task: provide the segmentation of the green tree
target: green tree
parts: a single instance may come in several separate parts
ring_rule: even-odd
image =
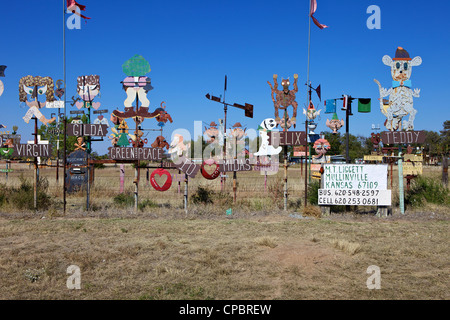
[[[52,158],[56,158],[58,150],[58,139],[59,141],[59,157],[62,158],[64,150],[64,124],[61,120],[59,123],[55,122],[52,123],[47,126],[43,125],[38,129],[38,133],[41,137],[42,140],[48,140],[50,145],[52,146]],[[73,136],[68,136],[66,141],[67,149],[67,155],[75,150],[75,145],[77,137]],[[85,124],[87,120],[87,116],[83,115],[82,120]],[[68,119],[68,123],[72,122],[73,118],[72,117]]]
[[[443,130],[440,131],[441,135],[441,140],[443,151],[443,152],[447,154],[450,150],[450,120],[446,120],[443,124]]]

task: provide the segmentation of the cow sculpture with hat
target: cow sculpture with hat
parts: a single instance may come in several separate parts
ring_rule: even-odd
[[[393,80],[391,89],[384,89],[378,80],[373,80],[378,84],[380,93],[380,106],[381,112],[387,117],[385,124],[386,128],[391,131],[403,130],[410,131],[414,130],[414,121],[417,110],[413,108],[413,97],[420,98],[420,89],[411,89],[412,85],[410,80],[412,67],[418,66],[422,64],[422,59],[418,56],[411,59],[407,51],[401,47],[397,47],[394,59],[387,55],[382,58],[383,63],[391,68],[391,75]],[[384,98],[389,96],[388,104],[385,105]],[[409,114],[409,120],[401,120]]]

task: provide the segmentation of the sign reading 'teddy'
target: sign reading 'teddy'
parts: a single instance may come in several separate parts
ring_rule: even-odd
[[[423,131],[399,131],[401,132],[393,131],[386,131],[381,133],[381,141],[385,144],[401,144],[424,143],[426,138],[426,133]]]

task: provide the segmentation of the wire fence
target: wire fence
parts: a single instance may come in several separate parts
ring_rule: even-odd
[[[98,206],[109,207],[114,203],[114,197],[122,193],[134,195],[135,189],[136,174],[134,166],[129,163],[123,164],[105,164],[103,168],[94,169],[89,195],[89,204]],[[241,203],[245,201],[263,201],[276,202],[282,207],[283,203],[284,181],[284,169],[281,163],[278,172],[250,171],[236,173],[236,201]],[[172,180],[170,188],[165,192],[158,191],[152,186],[150,177],[155,168],[139,168],[139,176],[138,189],[139,201],[150,200],[160,205],[166,205],[174,207],[183,207],[186,175],[177,169],[167,168]],[[234,187],[233,172],[229,172],[213,180],[206,180],[199,171],[195,178],[188,178],[188,195],[189,199],[201,187],[225,199],[232,200],[234,195],[233,185]],[[3,160],[0,164],[0,183],[10,187],[19,187],[23,179],[27,180],[32,183],[34,176],[34,163],[8,163]],[[64,168],[39,166],[39,177],[48,180],[48,193],[62,208],[64,181]],[[305,193],[305,170],[304,165],[294,165],[288,167],[287,173],[288,197],[290,201],[303,200]],[[76,209],[81,211],[87,207],[87,198],[86,183],[81,183],[82,188],[78,191],[67,192],[66,197],[68,210]],[[398,191],[398,175],[397,166],[388,166],[388,189],[392,190],[394,200]],[[423,166],[423,174],[431,177],[440,178],[441,168],[436,166]],[[155,180],[159,185],[163,185],[167,177],[155,175]],[[306,180],[308,184],[318,180],[307,176]]]

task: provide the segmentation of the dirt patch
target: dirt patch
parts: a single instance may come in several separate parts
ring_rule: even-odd
[[[331,265],[335,259],[347,259],[345,255],[338,252],[334,249],[325,247],[317,243],[305,242],[295,242],[293,243],[285,243],[271,249],[269,248],[262,253],[261,259],[269,261],[275,264],[279,264],[284,267],[290,267],[295,266],[306,272],[314,272],[320,266],[324,266]]]

